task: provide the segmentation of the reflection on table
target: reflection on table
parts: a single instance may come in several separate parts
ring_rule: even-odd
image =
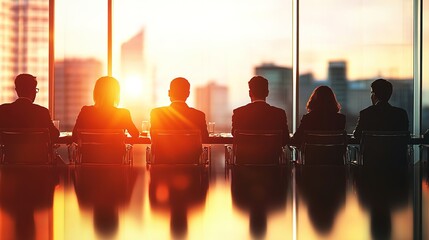
[[[185,237],[188,231],[188,211],[196,209],[201,209],[204,205],[206,198],[208,187],[208,173],[206,168],[198,166],[179,166],[152,166],[150,169],[149,195],[150,205],[153,211],[160,213],[165,216],[170,215],[170,233],[174,239]]]
[[[59,179],[55,169],[50,167],[30,167],[22,166],[18,167],[10,166],[0,168],[0,205],[1,211],[7,214],[11,218],[13,228],[0,227],[0,239],[52,239],[53,232],[51,227],[53,218],[52,213],[54,191]],[[6,216],[0,215],[0,226],[6,223]]]
[[[355,181],[359,202],[369,211],[370,217],[370,226],[372,239],[388,239],[392,238],[392,213],[397,210],[405,207],[409,204],[411,191],[410,188],[410,172],[406,169],[395,169],[385,168],[384,170],[371,168],[364,168],[357,170]]]
[[[134,169],[127,166],[98,166],[85,165],[76,167],[74,171],[73,179],[75,191],[80,208],[87,211],[89,210],[93,212],[93,224],[96,234],[101,238],[107,238],[115,235],[118,229],[119,221],[119,208],[127,206],[130,201],[137,175]]]
[[[297,170],[296,177],[298,196],[307,207],[310,221],[317,232],[321,235],[328,235],[331,231],[340,208],[344,206],[346,199],[346,168],[334,166],[335,167],[311,166],[303,166]]]
[[[267,223],[268,215],[281,210],[285,208],[288,183],[289,170],[282,167],[266,167],[234,166],[231,171],[231,191],[233,204],[242,210],[249,213],[249,229],[252,236],[258,239],[260,238],[264,238],[267,230]]]

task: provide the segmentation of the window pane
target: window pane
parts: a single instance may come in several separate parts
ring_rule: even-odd
[[[38,87],[41,91],[37,94],[36,103],[47,107],[49,97],[48,92],[48,67],[49,25],[49,0],[36,0],[34,1],[1,1],[0,12],[0,103],[15,101],[16,97],[14,86],[14,80],[15,76],[21,73],[29,73],[36,76],[38,81]]]
[[[168,92],[169,83],[173,78],[181,76],[187,78],[191,84],[191,93],[188,103],[206,113],[207,121],[216,121],[216,131],[230,131],[232,109],[249,102],[247,83],[254,74],[266,75],[270,82],[272,99],[267,100],[272,104],[288,110],[289,120],[292,112],[291,49],[292,27],[291,1],[269,0],[238,0],[198,1],[194,0],[178,1],[171,0],[155,1],[124,0],[114,2],[114,37],[113,74],[121,80],[122,97],[121,102],[123,106],[130,109],[138,127],[142,119],[147,119],[152,107],[169,104]]]
[[[107,75],[107,2],[103,0],[93,0],[89,1],[83,0],[70,1],[62,0],[56,0],[55,47],[55,118],[60,120],[61,131],[71,131],[74,125],[77,116],[82,106],[93,104],[92,93],[95,81],[103,75]]]
[[[332,87],[342,107],[341,112],[347,115],[346,129],[350,133],[354,130],[359,112],[370,105],[370,83],[377,78],[384,78],[392,82],[395,89],[389,103],[407,110],[409,117],[411,130],[413,111],[413,47],[412,43],[413,35],[413,6],[411,0],[374,0],[352,1],[330,0],[321,4],[313,0],[300,0],[300,7],[300,89],[300,115],[306,113],[306,103],[313,89],[319,85],[327,85]]]
[[[422,58],[423,64],[423,73],[422,80],[423,78],[422,95],[422,118],[421,129],[422,133],[429,129],[429,71],[428,73],[429,65],[429,9],[429,1],[425,0],[423,3],[424,10],[423,15],[423,60]]]

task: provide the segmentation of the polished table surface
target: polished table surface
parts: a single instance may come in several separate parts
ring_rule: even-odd
[[[205,168],[190,168],[174,166],[162,168],[145,167],[145,145],[134,145],[134,167],[80,166],[60,165],[54,168],[38,167],[34,168],[5,166],[0,167],[0,239],[157,239],[267,239],[271,240],[282,239],[429,239],[429,186],[427,166],[416,165],[409,171],[366,171],[355,168],[304,168],[294,165],[282,168],[225,168],[223,146],[215,144],[212,149],[212,166]],[[65,154],[67,146],[61,145],[59,151]],[[422,160],[427,161],[427,156],[422,156]]]
[[[208,141],[209,142],[205,142],[205,144],[233,144],[233,136],[229,133],[216,133],[214,134],[210,134]],[[130,138],[132,137],[127,138],[127,142],[133,144],[150,144],[151,142],[149,137],[147,136],[140,136],[137,138]],[[72,143],[72,141],[71,132],[61,132],[60,137],[58,143],[61,144],[68,144]],[[410,144],[414,145],[425,144],[429,144],[429,139],[425,139],[421,137],[411,137],[410,142]],[[348,134],[348,138],[347,140],[349,144],[359,144],[359,141],[356,139],[350,134]]]

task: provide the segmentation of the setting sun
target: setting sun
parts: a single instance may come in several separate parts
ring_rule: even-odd
[[[143,95],[144,93],[144,85],[143,83],[144,81],[142,77],[135,76],[131,76],[126,78],[121,81],[121,96],[126,99],[129,98],[136,98]]]

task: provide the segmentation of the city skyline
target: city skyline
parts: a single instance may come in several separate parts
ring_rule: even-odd
[[[203,85],[210,81],[215,81],[229,86],[233,102],[241,103],[246,96],[241,91],[251,77],[254,66],[264,63],[273,63],[280,66],[292,67],[292,1],[269,0],[235,1],[197,2],[190,0],[178,2],[168,0],[148,2],[125,0],[113,4],[113,76],[118,76],[119,68],[120,45],[143,28],[145,32],[145,58],[147,62],[147,71],[152,72],[159,88],[168,88],[168,82],[175,77],[180,76],[186,77],[195,85]],[[399,0],[393,2],[384,0],[374,1],[347,1],[330,0],[317,8],[311,7],[314,1],[301,1],[299,65],[301,74],[312,72],[316,79],[327,79],[327,62],[342,60],[349,62],[348,73],[350,79],[357,79],[377,77],[394,78],[409,78],[413,76],[412,7],[412,2]],[[58,3],[58,7],[61,11],[72,12],[82,4],[87,10],[76,21],[66,14],[62,15],[56,19],[61,23],[64,18],[67,24],[58,25],[57,37],[59,57],[80,56],[97,56],[106,63],[106,41],[107,33],[104,28],[92,27],[106,22],[105,7],[101,2],[85,3],[78,1],[74,4]],[[91,23],[81,27],[89,17],[91,15]],[[92,8],[97,8],[97,15],[90,14]],[[79,39],[73,38],[74,33],[81,35]]]

